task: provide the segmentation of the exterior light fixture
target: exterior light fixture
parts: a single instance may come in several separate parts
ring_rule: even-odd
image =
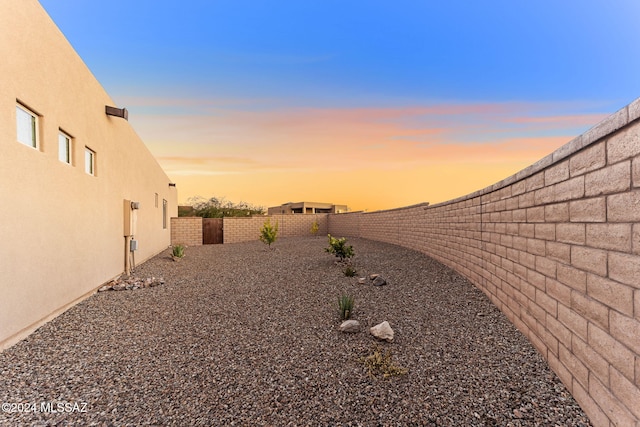
[[[123,118],[128,121],[128,112],[126,108],[122,108],[122,109],[114,107],[109,106],[105,106],[105,111],[107,115]]]

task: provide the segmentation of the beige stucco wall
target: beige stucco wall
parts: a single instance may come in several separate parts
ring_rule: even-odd
[[[140,202],[136,237],[140,248],[135,254],[138,264],[171,244],[169,218],[177,215],[176,187],[169,187],[169,179],[126,120],[105,115],[105,105],[116,106],[36,0],[0,1],[0,101],[0,257],[0,349],[7,347],[36,327],[49,317],[92,292],[103,283],[124,271],[123,200],[128,199]],[[40,115],[39,128],[40,146],[35,150],[16,141],[16,104],[18,100]],[[73,166],[58,161],[58,133],[60,128],[73,137]],[[96,151],[96,177],[84,172],[84,146]],[[167,229],[163,228],[163,199],[168,200]]]

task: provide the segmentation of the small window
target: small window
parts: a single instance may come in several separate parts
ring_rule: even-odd
[[[157,209],[159,205],[158,204],[158,199],[159,201],[158,194],[159,193],[155,193],[155,206]]]
[[[167,200],[163,199],[163,229],[166,229],[167,227],[167,222],[168,208],[168,204]]]
[[[71,157],[72,149],[72,140],[70,136],[61,131],[59,133],[59,160],[64,163],[71,165],[72,163],[72,155]]]
[[[38,126],[38,116],[24,106],[18,105],[16,108],[17,130],[17,138],[20,143],[38,149],[38,134],[37,130]]]
[[[85,171],[87,174],[95,176],[95,152],[87,147],[85,147]]]

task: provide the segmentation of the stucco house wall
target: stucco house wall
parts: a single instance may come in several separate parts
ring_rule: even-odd
[[[106,115],[104,106],[116,106],[41,6],[36,0],[0,0],[0,105],[0,350],[13,344],[47,320],[93,292],[101,285],[124,271],[125,250],[123,200],[138,201],[136,240],[140,243],[134,259],[138,264],[170,245],[170,217],[177,215],[177,194],[168,177],[125,119]],[[17,108],[18,103],[38,114],[37,123],[38,144],[36,148],[17,142]],[[58,160],[58,136],[61,129],[72,138],[71,165]],[[85,173],[85,146],[95,151],[95,175]]]

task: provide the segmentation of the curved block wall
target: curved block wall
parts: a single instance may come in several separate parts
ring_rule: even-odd
[[[329,232],[337,236],[353,236],[388,242],[421,251],[458,271],[481,289],[542,354],[596,426],[640,426],[640,119],[640,98],[530,167],[492,186],[458,199],[432,206],[420,205],[387,211],[328,215]]]

